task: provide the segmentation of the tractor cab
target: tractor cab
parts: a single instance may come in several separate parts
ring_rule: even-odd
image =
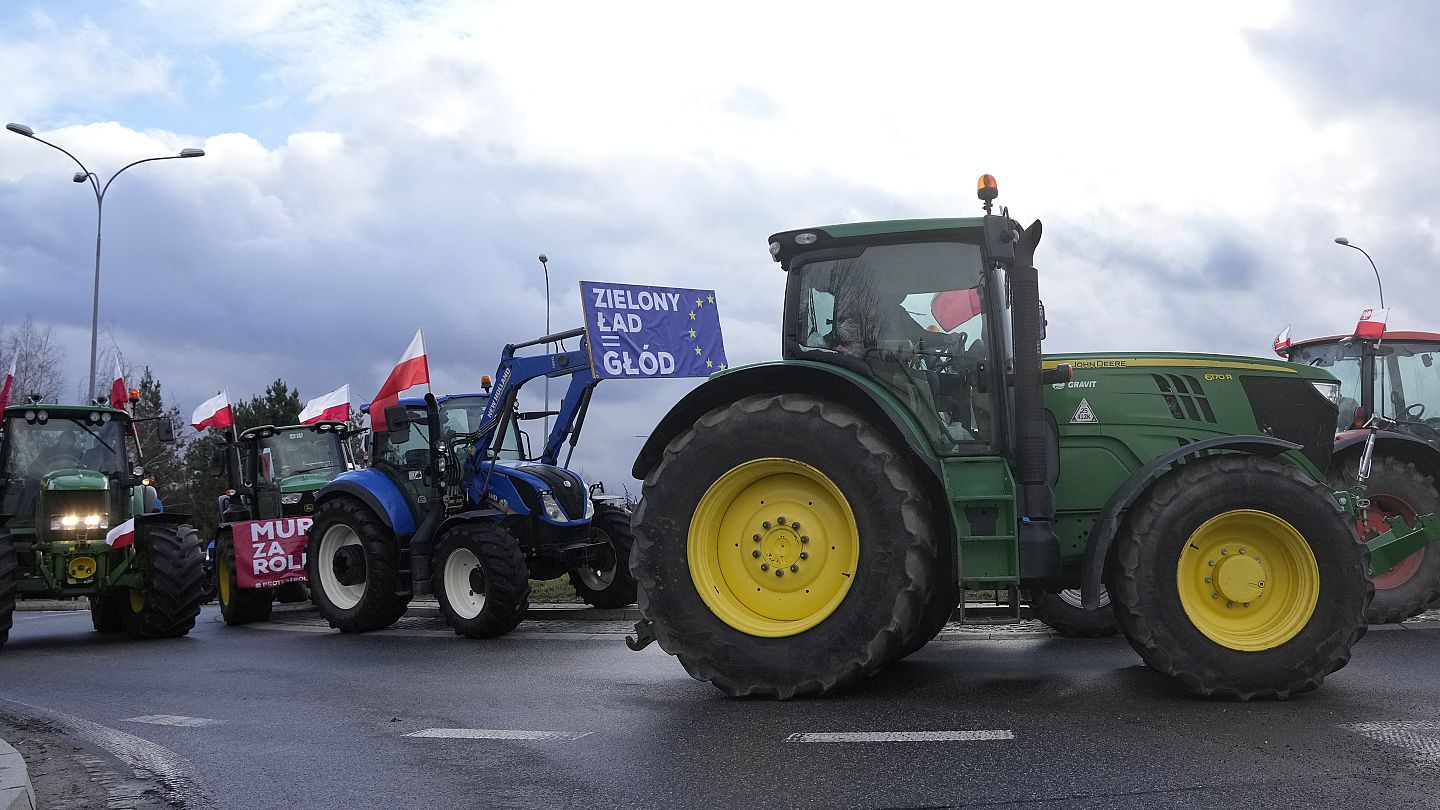
[[[1440,448],[1440,334],[1426,332],[1386,331],[1380,341],[1358,337],[1327,337],[1295,342],[1285,353],[1290,361],[1322,368],[1334,375],[1342,384],[1337,433],[1358,428],[1373,414],[1395,422],[1396,430]]]
[[[924,432],[941,455],[970,455],[995,451],[1005,438],[1005,376],[1011,364],[1009,310],[1005,271],[987,259],[983,218],[862,223],[784,232],[771,236],[771,253],[788,272],[783,349],[785,358],[841,366],[876,382],[923,422]]]
[[[239,453],[240,477],[248,486],[253,497],[253,520],[313,514],[315,493],[336,476],[351,467],[350,453],[344,440],[347,426],[344,422],[322,421],[316,423],[286,426],[265,425],[250,428],[240,433],[236,442]]]
[[[8,527],[13,534],[34,534],[39,542],[84,545],[103,544],[107,529],[144,508],[143,503],[132,509],[132,487],[137,498],[142,498],[139,446],[129,416],[123,411],[101,407],[34,404],[6,408],[4,437],[0,444],[0,488],[0,513],[11,516]]]

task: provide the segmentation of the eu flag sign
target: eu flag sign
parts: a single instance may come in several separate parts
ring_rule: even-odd
[[[581,281],[581,290],[592,370],[597,378],[652,378],[705,377],[728,368],[714,291],[682,288]]]

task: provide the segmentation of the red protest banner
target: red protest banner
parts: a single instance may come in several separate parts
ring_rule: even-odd
[[[291,517],[265,520],[235,522],[232,528],[235,547],[237,585],[244,589],[273,587],[286,583],[306,580],[305,568],[308,531],[314,520],[310,517]]]

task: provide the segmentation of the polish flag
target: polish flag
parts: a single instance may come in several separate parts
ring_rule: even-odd
[[[132,518],[108,531],[106,537],[106,544],[114,549],[124,548],[134,544],[135,520]]]
[[[324,420],[343,421],[348,420],[350,413],[350,393],[348,383],[340,388],[318,398],[309,400],[300,413],[300,423],[308,424]]]
[[[1274,338],[1274,350],[1277,355],[1288,359],[1291,344],[1290,331],[1290,327],[1288,324],[1285,329]]]
[[[1383,338],[1388,317],[1388,308],[1371,308],[1363,310],[1353,335],[1358,338],[1379,340]]]
[[[932,299],[931,313],[943,331],[949,332],[979,314],[981,310],[978,289],[972,288],[937,293]]]
[[[111,407],[128,410],[128,394],[123,377],[123,373],[117,357],[115,362],[114,373],[110,393],[110,403]]]
[[[384,408],[398,404],[399,394],[409,388],[424,383],[429,384],[428,363],[422,330],[418,330],[404,354],[389,375],[372,401],[370,409],[372,432],[386,432],[388,428],[384,414]]]
[[[12,359],[12,365],[3,382],[3,386],[0,386],[0,416],[3,416],[3,411],[8,405],[10,399],[17,366],[18,356],[18,351],[16,357]]]
[[[228,400],[228,393],[224,391],[201,404],[193,413],[191,425],[197,430],[201,430],[206,427],[221,428],[234,426],[233,408]]]

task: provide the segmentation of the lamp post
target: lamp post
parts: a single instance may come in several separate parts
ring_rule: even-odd
[[[550,335],[550,287],[548,277],[548,256],[542,253],[538,257],[544,273],[546,300],[545,325],[545,335]],[[549,389],[550,379],[548,374],[544,381],[545,410],[546,414],[544,418],[544,434],[547,442],[549,437],[550,427],[550,419],[548,414],[550,410],[550,394]],[[547,351],[551,350],[551,346],[547,344]]]
[[[1383,288],[1378,270],[1373,260],[1368,253],[1358,246],[1351,244],[1346,237],[1341,236],[1334,239],[1335,243],[1358,250],[1369,260],[1376,277],[1380,300],[1380,307],[1384,310]]]
[[[96,374],[98,330],[98,313],[100,281],[101,240],[103,224],[103,203],[105,194],[112,182],[124,171],[142,163],[172,159],[202,157],[206,154],[202,148],[184,148],[178,154],[148,158],[132,162],[115,172],[102,186],[97,175],[89,171],[79,159],[63,148],[36,136],[32,128],[22,124],[8,123],[5,129],[54,148],[72,159],[82,169],[71,178],[77,183],[90,182],[97,204],[97,225],[90,353],[88,398],[97,397]]]

